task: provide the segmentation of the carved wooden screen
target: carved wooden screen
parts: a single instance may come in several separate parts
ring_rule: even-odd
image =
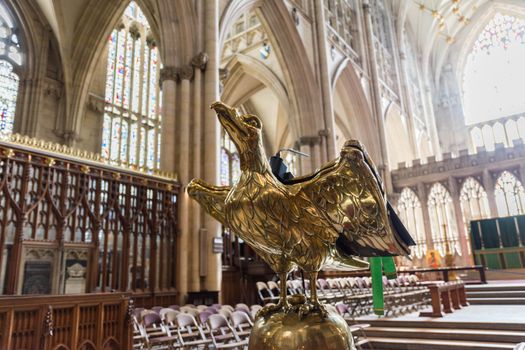
[[[38,151],[28,151],[0,145],[0,289],[7,294],[21,293],[25,280],[24,265],[46,258],[51,267],[51,293],[58,294],[66,292],[129,290],[137,292],[175,290],[175,270],[178,184],[169,180],[110,168],[100,164],[53,158]],[[70,278],[76,279],[74,284],[68,283]],[[38,288],[31,289],[38,292]]]

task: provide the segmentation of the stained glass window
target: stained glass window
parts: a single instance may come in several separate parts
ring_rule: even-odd
[[[18,92],[19,88],[19,77],[16,72],[22,65],[22,55],[19,42],[18,31],[14,21],[7,10],[4,5],[0,4],[0,137],[5,137],[12,133]]]
[[[125,11],[122,20],[122,24],[112,32],[108,39],[108,55],[105,100],[106,105],[103,124],[102,143],[102,156],[113,164],[130,165],[138,169],[148,171],[160,168],[161,106],[162,96],[159,86],[159,73],[162,66],[159,57],[158,49],[152,35],[150,26],[144,14],[136,3],[132,1]]]
[[[495,186],[495,198],[499,216],[505,216],[525,214],[525,189],[521,183],[514,175],[507,171],[505,171],[499,176]]]
[[[411,247],[412,253],[414,255],[418,258],[422,258],[425,254],[427,249],[423,220],[423,214],[420,201],[414,191],[409,188],[404,188],[401,193],[397,207],[401,219],[416,242],[416,246]]]
[[[476,220],[490,217],[490,212],[488,199],[485,191],[478,181],[471,177],[469,177],[464,181],[460,194],[460,201],[464,220],[467,225],[470,220]]]
[[[464,182],[460,192],[460,202],[463,220],[465,227],[465,232],[469,233],[470,225],[470,221],[486,218],[490,218],[490,212],[487,194],[484,189],[478,181],[471,177],[469,177]],[[470,235],[466,235],[467,242],[469,241]],[[467,245],[470,251],[470,244]]]
[[[452,254],[456,253],[461,255],[461,251],[458,239],[458,233],[455,219],[455,215],[451,197],[447,189],[441,183],[436,183],[431,188],[428,198],[428,208],[431,226],[433,243],[435,247],[443,257],[446,253],[448,248]]]
[[[230,186],[234,184],[238,179],[240,175],[240,159],[235,145],[227,133],[222,128],[221,143],[220,173],[220,179],[221,185],[226,186]]]
[[[471,124],[499,118],[525,111],[525,101],[522,95],[522,83],[525,79],[525,67],[523,63],[525,59],[525,20],[511,16],[497,13],[479,35],[466,61],[463,80],[463,86],[464,108],[467,124]]]

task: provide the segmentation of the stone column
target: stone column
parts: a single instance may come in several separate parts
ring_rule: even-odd
[[[181,192],[179,198],[179,223],[180,232],[178,246],[180,246],[178,260],[179,258],[178,270],[179,282],[177,286],[178,291],[182,297],[187,294],[189,287],[189,271],[191,267],[191,262],[189,259],[189,248],[190,237],[195,234],[192,230],[190,212],[191,203],[186,191],[186,186],[190,180],[191,172],[191,164],[190,160],[191,152],[191,148],[190,137],[191,133],[190,88],[190,81],[193,76],[193,70],[191,66],[185,66],[178,69],[180,81],[179,120],[180,120],[178,134],[178,151],[179,157],[178,161],[179,169],[179,179],[182,185]]]
[[[304,136],[299,139],[299,143],[300,151],[310,155],[310,157],[301,159],[301,174],[305,175],[309,174],[314,171],[322,165],[323,159],[321,149],[321,138],[318,136]]]
[[[209,183],[214,184],[219,183],[219,171],[220,133],[219,124],[214,112],[207,108],[219,98],[219,42],[218,38],[219,28],[218,29],[219,7],[218,0],[206,0],[204,6],[205,18],[205,51],[208,55],[208,61],[204,79],[204,107],[205,105],[202,143],[204,148],[203,153],[205,167],[203,169],[203,179]],[[205,214],[203,222],[203,228],[202,235],[206,241],[204,245],[206,251],[200,253],[205,254],[206,262],[206,269],[202,271],[205,276],[204,287],[206,290],[217,291],[221,290],[222,271],[220,254],[214,254],[212,251],[212,238],[221,236],[220,225],[216,220],[209,215]]]
[[[321,133],[326,141],[326,150],[324,150],[322,160],[330,160],[336,157],[335,140],[335,120],[334,116],[331,84],[327,60],[328,50],[327,46],[326,27],[324,12],[324,1],[318,0],[320,1],[314,1],[316,41],[317,47],[317,52],[319,63],[318,68],[323,105],[323,113],[325,130]]]
[[[371,95],[372,109],[378,128],[379,133],[378,137],[380,145],[381,155],[381,162],[378,166],[378,169],[382,169],[381,176],[383,179],[387,193],[393,193],[393,187],[388,162],[388,152],[386,144],[386,133],[381,100],[380,83],[378,75],[377,59],[374,46],[372,20],[370,10],[370,5],[368,0],[364,0],[363,3],[364,29],[365,35],[366,47],[369,60],[369,68],[371,87]]]
[[[420,182],[417,186],[418,197],[420,201],[422,211],[425,234],[427,247],[427,251],[434,249],[430,219],[427,201],[427,195],[426,191],[425,184]]]
[[[456,266],[460,263],[471,264],[472,262],[468,254],[468,246],[467,235],[468,233],[465,229],[465,225],[463,221],[463,214],[460,203],[459,191],[456,179],[451,176],[448,179],[449,187],[454,209],[459,242],[461,247],[462,257],[461,261],[456,261]]]
[[[177,149],[176,142],[176,137],[172,137],[176,134],[176,89],[177,73],[175,67],[166,66],[162,68],[160,75],[160,82],[162,86],[163,97],[162,106],[162,125],[163,135],[160,154],[161,156],[160,168],[164,171],[175,172],[177,168],[176,165],[176,158],[173,151]]]
[[[482,181],[484,189],[487,194],[487,198],[489,203],[490,216],[492,217],[496,217],[498,216],[498,212],[496,203],[495,198],[495,185],[491,174],[489,170],[488,169],[484,169],[482,175]]]
[[[193,115],[191,128],[192,134],[192,154],[191,158],[193,163],[192,172],[192,177],[201,177],[202,169],[202,151],[201,147],[202,137],[202,79],[203,75],[202,72],[206,67],[208,56],[204,53],[200,53],[192,59],[191,64],[194,70],[193,91]],[[189,290],[193,291],[197,291],[201,290],[201,254],[205,252],[200,252],[200,234],[202,209],[196,201],[190,201],[191,234],[190,255],[191,267],[189,285]]]

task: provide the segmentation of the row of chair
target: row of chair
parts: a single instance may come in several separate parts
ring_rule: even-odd
[[[358,314],[363,315],[371,313],[373,300],[372,295],[372,281],[370,277],[344,277],[342,278],[330,278],[326,279],[320,278],[316,281],[319,299],[325,303],[334,305],[342,303],[348,306],[349,313],[352,317]],[[430,303],[429,289],[421,283],[416,275],[400,275],[395,279],[389,280],[383,276],[383,283],[385,306],[385,312],[394,314],[414,311]],[[256,285],[260,299],[262,304],[270,303],[275,303],[278,298],[280,291],[279,287],[276,282],[268,281],[267,283],[263,282],[257,282]],[[287,295],[302,294],[309,295],[309,280],[288,280],[287,285]]]
[[[249,307],[245,304],[239,304],[235,306],[215,304],[209,307],[204,305],[195,306],[191,305],[180,306],[172,305],[167,308],[157,307],[150,309],[136,309],[134,315],[134,349],[140,350],[187,349],[216,348],[232,348],[243,349],[247,347],[249,334],[253,325],[253,316],[261,308],[260,304]]]

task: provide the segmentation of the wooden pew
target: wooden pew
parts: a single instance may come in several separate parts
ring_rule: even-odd
[[[454,309],[460,309],[468,305],[466,297],[464,282],[460,281],[451,281],[453,282],[431,283],[425,285],[430,289],[432,311],[421,311],[419,317],[443,317],[443,313],[452,313]]]

